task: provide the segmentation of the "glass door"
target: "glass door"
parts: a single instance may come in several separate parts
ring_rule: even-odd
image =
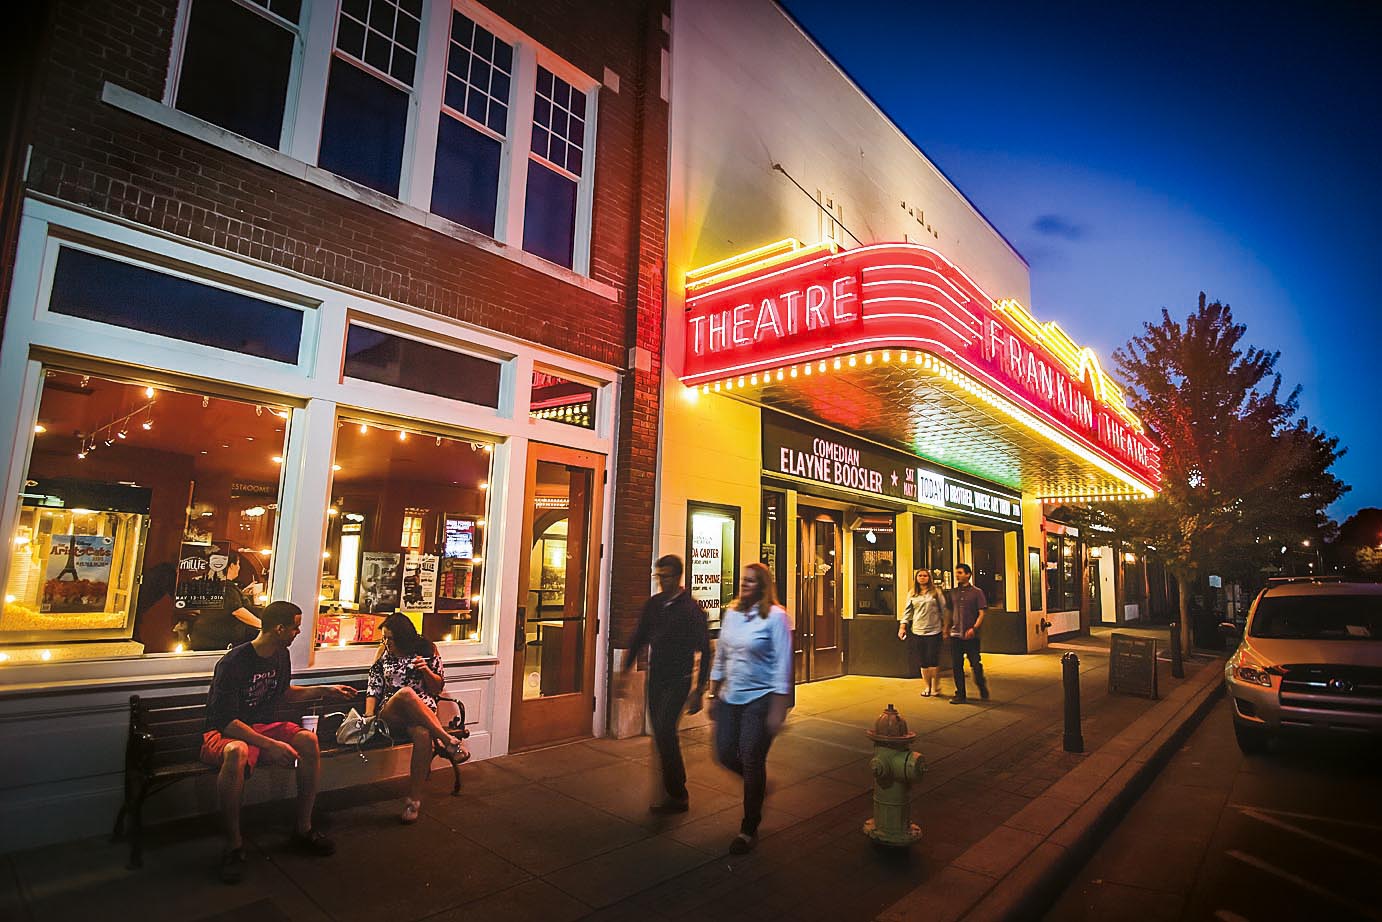
[[[594,675],[600,556],[600,518],[605,461],[600,455],[532,443],[529,448],[523,529],[525,555],[519,563],[519,605],[514,641],[515,658],[510,750],[526,749],[591,735],[594,706]]]
[[[798,518],[799,545],[798,598],[799,611],[796,621],[795,675],[798,681],[810,681],[842,675],[844,670],[842,611],[840,568],[843,562],[841,547],[842,526],[837,513],[800,506]]]

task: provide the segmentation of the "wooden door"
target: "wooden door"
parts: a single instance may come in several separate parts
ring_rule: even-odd
[[[519,606],[513,647],[515,659],[509,750],[528,749],[592,735],[595,681],[594,670],[598,613],[604,456],[534,443],[529,448],[523,522],[523,556],[519,563]]]

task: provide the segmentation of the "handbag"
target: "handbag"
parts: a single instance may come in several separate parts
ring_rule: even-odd
[[[344,718],[336,733],[337,742],[342,745],[353,745],[360,749],[378,737],[392,741],[387,724],[376,716],[362,717],[355,708],[351,708]]]

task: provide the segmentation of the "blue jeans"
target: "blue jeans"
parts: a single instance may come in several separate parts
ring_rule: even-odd
[[[961,699],[967,698],[964,659],[968,658],[975,682],[982,694],[987,695],[988,687],[980,657],[980,639],[977,631],[970,641],[959,637],[951,637],[952,667],[952,676],[955,686],[955,697]]]
[[[765,725],[773,695],[766,694],[745,704],[733,705],[719,700],[715,712],[715,733],[714,740],[717,758],[723,766],[742,776],[744,783],[744,815],[741,825],[741,833],[755,837],[760,821],[766,785],[766,757],[773,738]]]

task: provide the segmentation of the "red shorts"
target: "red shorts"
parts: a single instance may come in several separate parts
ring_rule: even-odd
[[[233,739],[225,736],[219,731],[212,730],[204,732],[200,760],[218,768],[223,762],[224,749]],[[291,721],[280,721],[263,724],[250,724],[251,728],[256,732],[271,739],[292,745],[293,737],[304,730],[301,726]],[[246,777],[253,771],[261,754],[261,748],[247,743],[248,749],[248,757],[246,769]]]

